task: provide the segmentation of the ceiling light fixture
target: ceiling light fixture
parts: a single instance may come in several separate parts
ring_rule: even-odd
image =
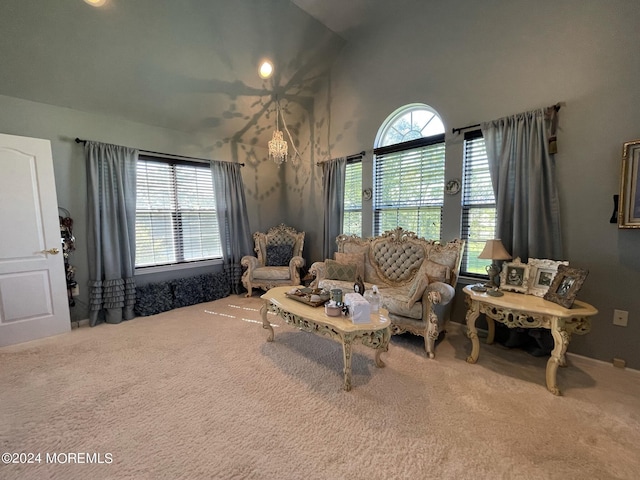
[[[273,65],[270,61],[266,60],[265,60],[260,64],[259,69],[259,76],[264,79],[267,79],[271,77],[273,73]]]
[[[292,163],[296,165],[300,155],[291,137],[291,135],[286,125],[279,101],[276,96],[275,104],[276,116],[276,129],[273,133],[273,137],[268,143],[268,154],[279,167],[283,162],[287,161],[288,151],[288,145],[283,136],[283,132],[279,130],[279,118],[282,118],[283,126],[291,142],[295,154],[292,159]]]
[[[85,2],[86,3],[92,6],[96,7],[100,7],[106,4],[107,0],[84,0]]]

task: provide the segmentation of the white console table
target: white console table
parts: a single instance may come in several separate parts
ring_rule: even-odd
[[[485,314],[488,327],[487,345],[493,343],[495,332],[495,320],[512,328],[518,327],[527,328],[545,328],[550,330],[554,340],[554,346],[546,368],[546,382],[548,390],[555,395],[561,394],[556,382],[557,370],[558,366],[566,366],[565,354],[573,333],[580,334],[587,334],[590,330],[590,317],[598,313],[597,309],[587,303],[576,300],[570,309],[536,296],[503,291],[503,296],[497,297],[472,290],[470,285],[462,289],[467,296],[468,310],[466,315],[467,335],[472,344],[471,353],[466,362],[473,364],[477,362],[479,355],[479,341],[475,324],[476,320],[481,313]]]

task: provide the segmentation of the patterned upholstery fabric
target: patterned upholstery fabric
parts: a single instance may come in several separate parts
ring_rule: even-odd
[[[287,266],[292,256],[292,245],[282,244],[277,245],[267,245],[266,250],[266,266]]]
[[[329,259],[325,261],[326,273],[326,278],[336,280],[341,280],[346,281],[355,282],[357,273],[357,266],[354,264],[346,264],[340,263],[336,261]]]
[[[399,227],[377,237],[365,238],[354,236],[340,235],[336,240],[338,247],[337,260],[339,254],[363,256],[364,260],[364,275],[365,289],[369,290],[374,285],[378,286],[382,301],[382,306],[388,310],[392,325],[392,333],[397,334],[407,332],[423,336],[425,340],[425,349],[429,357],[433,357],[435,340],[443,329],[448,316],[451,301],[454,295],[464,242],[457,239],[444,244],[418,237],[415,233],[405,231]],[[314,262],[309,271],[315,278],[310,286],[328,289],[335,288],[351,291],[354,283],[329,278],[327,273],[329,260],[324,262]]]
[[[399,244],[380,241],[374,244],[371,251],[372,260],[385,277],[393,282],[405,282],[409,280],[414,276],[416,271],[420,266],[425,257],[425,250],[422,246],[413,244]]]
[[[451,271],[451,267],[448,265],[439,263],[426,259],[421,267],[421,272],[425,273],[429,280],[429,282],[448,282],[450,279]]]
[[[415,302],[410,305],[408,293],[408,289],[401,287],[396,288],[386,288],[383,292],[382,304],[389,312],[393,312],[394,314],[420,320],[422,317],[422,302]]]
[[[281,224],[270,229],[265,233],[256,231],[253,236],[255,245],[256,256],[246,256],[241,259],[241,264],[245,269],[242,278],[242,284],[247,290],[247,296],[251,296],[253,288],[259,288],[266,290],[276,286],[287,285],[300,285],[300,270],[306,262],[302,256],[305,234],[304,232],[297,232],[294,228]]]
[[[254,280],[288,280],[290,276],[290,271],[288,266],[282,267],[283,266],[277,267],[259,267],[254,270],[253,275]]]
[[[365,253],[347,253],[335,252],[335,259],[338,263],[345,264],[349,264],[356,265],[357,269],[357,275],[364,279],[365,277]]]
[[[408,307],[412,307],[418,300],[422,298],[424,292],[428,286],[430,279],[423,275],[419,274],[415,276],[413,281],[408,292]]]

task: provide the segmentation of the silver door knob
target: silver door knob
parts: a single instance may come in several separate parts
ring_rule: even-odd
[[[43,253],[54,254],[54,255],[59,253],[61,251],[57,248],[51,248],[47,250],[43,250],[41,253]]]

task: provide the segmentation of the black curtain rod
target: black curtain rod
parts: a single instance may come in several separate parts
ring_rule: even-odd
[[[460,132],[463,130],[479,127],[482,124],[475,124],[473,125],[466,126],[464,127],[456,128],[452,128],[452,133],[455,134]]]
[[[195,157],[190,157],[179,155],[169,154],[161,152],[151,151],[148,150],[136,149],[145,154],[158,155],[177,159],[190,160],[197,160],[205,162],[209,162],[212,160],[208,159]],[[77,138],[75,138],[75,142],[85,144],[88,140]],[[238,163],[243,167],[246,165],[243,163]]]
[[[364,150],[360,152],[359,153],[350,155],[346,157],[346,159],[347,161],[356,159],[357,158],[361,158],[365,156],[366,152]],[[322,165],[320,164],[325,163],[325,161],[321,162],[317,162],[316,165],[317,166]]]
[[[452,128],[452,133],[455,134],[461,132],[462,130],[466,130],[474,128],[479,127],[482,125],[480,124],[476,124],[467,126],[463,127],[457,128]],[[561,106],[565,105],[565,103],[564,102],[560,102],[552,106],[556,111],[557,112],[560,110]]]

